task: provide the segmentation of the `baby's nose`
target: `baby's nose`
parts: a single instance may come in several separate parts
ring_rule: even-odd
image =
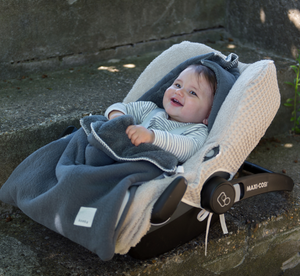
[[[184,92],[182,88],[181,89],[177,89],[176,91],[176,95],[177,94],[181,96],[183,96]]]

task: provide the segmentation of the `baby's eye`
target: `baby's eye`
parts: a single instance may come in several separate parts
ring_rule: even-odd
[[[195,96],[197,96],[197,95],[194,91],[190,91],[189,93]]]
[[[181,85],[177,83],[175,83],[175,85],[177,88],[181,88]]]

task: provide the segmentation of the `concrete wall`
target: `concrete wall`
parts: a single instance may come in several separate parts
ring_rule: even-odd
[[[76,60],[78,65],[100,59],[114,57],[114,53],[104,53],[108,49],[115,49],[116,47],[133,46],[138,43],[159,40],[191,33],[201,30],[213,29],[223,25],[225,20],[225,0],[170,0],[150,1],[142,0],[138,1],[132,0],[55,0],[51,1],[45,0],[2,0],[0,4],[0,35],[1,39],[0,56],[0,79],[36,69],[66,66]]]
[[[264,0],[249,0],[245,1],[235,0],[227,0],[227,17],[226,29],[230,32],[233,37],[238,38],[241,42],[253,44],[253,46],[263,48],[289,58],[294,58],[297,54],[297,49],[300,49],[300,0],[280,0],[276,1]]]
[[[222,34],[216,30],[226,30],[235,40],[261,48],[292,59],[300,48],[300,0],[282,0],[278,1],[262,0],[248,0],[244,1],[234,0],[168,0],[154,1],[138,0],[55,0],[51,1],[43,0],[1,0],[0,5],[0,35],[1,39],[0,56],[0,79],[22,76],[29,72],[38,72],[46,70],[54,70],[114,58],[118,58],[134,54],[142,54],[148,51],[163,50],[172,44],[187,39],[204,43],[210,40],[221,40]],[[169,43],[161,42],[169,39]]]

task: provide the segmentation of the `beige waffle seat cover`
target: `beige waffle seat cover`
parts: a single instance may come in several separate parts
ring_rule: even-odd
[[[227,172],[232,178],[250,153],[258,143],[271,123],[280,105],[280,95],[277,80],[276,70],[273,60],[263,60],[251,64],[237,63],[240,74],[221,107],[204,145],[199,151],[183,164],[184,171],[183,176],[187,179],[188,185],[187,190],[182,200],[183,202],[195,207],[201,208],[200,193],[203,185],[210,176],[217,172]],[[151,211],[155,202],[172,180],[179,175],[174,175],[160,180],[153,180],[140,186],[137,191],[133,202],[120,232],[116,245],[115,253],[126,254],[129,249],[137,244],[150,228],[150,221]],[[140,76],[124,100],[125,103],[135,101],[154,85],[165,75],[181,63],[190,58],[199,55],[214,52],[225,58],[223,54],[203,44],[186,41],[172,46],[152,61]],[[218,148],[218,155],[204,162],[205,156],[209,154],[214,148]]]

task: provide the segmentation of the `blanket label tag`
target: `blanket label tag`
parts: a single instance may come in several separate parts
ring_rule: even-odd
[[[74,225],[79,226],[87,227],[91,227],[94,219],[95,214],[97,210],[97,208],[85,207],[81,207],[75,219],[74,224]]]

